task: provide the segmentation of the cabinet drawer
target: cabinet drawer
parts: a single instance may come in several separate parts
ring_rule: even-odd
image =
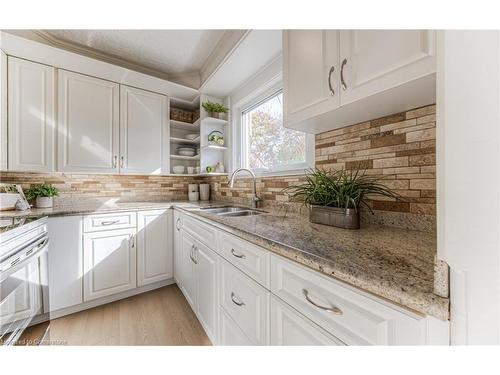
[[[219,345],[249,346],[253,343],[247,338],[243,332],[232,319],[228,315],[224,310],[224,309],[220,307],[219,315],[220,319]]]
[[[268,289],[269,289],[269,276],[270,256],[269,252],[237,237],[223,232],[219,232],[219,252],[223,257],[245,273],[252,278]]]
[[[269,340],[269,292],[225,260],[222,260],[221,275],[221,305],[228,314],[235,322],[249,339],[253,343],[259,345],[267,345]]]
[[[191,217],[187,215],[181,215],[181,221],[182,229],[186,230],[191,233],[194,237],[207,246],[215,251],[216,245],[216,228],[213,227],[201,221]]]
[[[409,312],[403,312],[396,307],[392,308],[366,294],[333,279],[279,257],[271,255],[271,291],[315,323],[347,344],[354,345],[416,345],[425,343],[425,318]]]
[[[344,345],[341,341],[333,337],[289,306],[276,297],[271,295],[271,316],[270,339],[271,345],[283,345],[290,346],[294,345],[303,346],[309,345],[314,346],[324,345],[335,346]]]
[[[91,232],[105,230],[120,229],[134,227],[136,226],[136,212],[121,212],[119,213],[101,214],[86,216],[84,218],[84,232]]]

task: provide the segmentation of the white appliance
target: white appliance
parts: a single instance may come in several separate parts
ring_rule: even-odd
[[[0,218],[0,345],[37,345],[48,340],[49,322],[48,267],[48,252],[49,238],[47,228],[47,218]],[[28,328],[38,324],[43,324],[29,332]]]

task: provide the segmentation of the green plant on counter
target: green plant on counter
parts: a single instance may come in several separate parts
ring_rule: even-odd
[[[306,172],[306,182],[288,187],[282,190],[288,194],[292,201],[301,201],[307,206],[315,205],[342,208],[352,208],[356,210],[362,205],[366,206],[370,212],[373,212],[367,201],[368,196],[378,195],[397,199],[401,199],[400,195],[394,192],[380,182],[380,178],[368,175],[358,170],[333,170],[329,171],[320,169],[311,169]]]
[[[53,197],[58,195],[58,189],[49,184],[41,184],[39,185],[34,185],[29,188],[25,193],[26,197],[27,200],[31,200],[36,198],[39,197]]]
[[[218,103],[215,103],[208,101],[202,103],[202,106],[205,110],[206,111],[210,113],[226,113],[228,112],[228,108],[223,105]]]

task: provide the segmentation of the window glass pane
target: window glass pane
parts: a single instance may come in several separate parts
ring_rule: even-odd
[[[289,129],[283,127],[283,94],[280,92],[249,110],[243,113],[243,122],[246,132],[246,144],[247,156],[246,154],[247,167],[254,169],[276,169],[294,164],[306,162],[306,134],[302,132]]]

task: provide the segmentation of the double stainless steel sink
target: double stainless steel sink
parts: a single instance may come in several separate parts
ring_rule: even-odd
[[[199,208],[204,212],[212,214],[219,216],[228,217],[234,217],[249,216],[258,215],[266,212],[243,207],[231,206],[222,206],[224,207],[204,208]]]

